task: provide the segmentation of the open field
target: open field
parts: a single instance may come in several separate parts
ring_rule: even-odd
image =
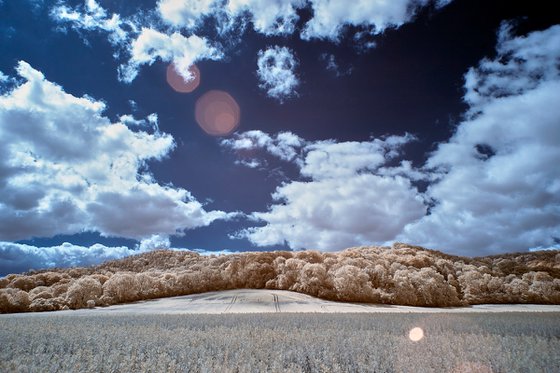
[[[104,372],[127,371],[179,372],[450,372],[557,372],[560,365],[560,312],[521,313],[348,313],[342,314],[292,313],[226,314],[221,315],[195,314],[170,315],[152,314],[107,313],[78,311],[9,315],[0,315],[0,372]],[[414,342],[411,337],[423,337]]]

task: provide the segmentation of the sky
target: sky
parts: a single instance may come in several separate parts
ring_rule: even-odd
[[[332,252],[351,247],[406,242],[456,255],[480,256],[560,247],[560,16],[550,1],[406,0],[143,0],[0,0],[0,275],[36,269],[92,264],[158,248],[191,249],[202,253],[313,249]]]

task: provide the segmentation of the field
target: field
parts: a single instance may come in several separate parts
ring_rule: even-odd
[[[376,313],[317,314],[313,313],[226,314],[220,315],[191,314],[171,315],[145,314],[108,314],[70,311],[59,313],[0,315],[0,372],[115,372],[119,371],[178,372],[557,372],[560,365],[560,313],[553,312],[531,313]],[[421,328],[423,335],[410,332],[415,328]],[[414,342],[411,338],[423,337]]]

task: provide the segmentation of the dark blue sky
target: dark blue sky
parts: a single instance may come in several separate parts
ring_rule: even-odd
[[[52,265],[85,264],[97,261],[87,253],[98,243],[107,257],[120,257],[135,248],[146,249],[158,245],[201,250],[342,249],[350,246],[387,244],[403,240],[456,254],[471,256],[558,246],[560,233],[559,173],[546,162],[558,158],[546,140],[558,138],[560,118],[554,111],[544,116],[539,108],[547,103],[546,88],[559,80],[558,16],[550,2],[472,1],[396,1],[386,8],[373,1],[359,1],[340,10],[320,0],[304,1],[241,1],[137,1],[104,0],[90,1],[5,0],[0,1],[0,79],[4,96],[0,108],[0,131],[4,162],[0,167],[0,242],[0,271],[7,272]],[[227,92],[240,105],[240,119],[235,132],[216,137],[203,132],[194,117],[196,102],[212,89]],[[181,62],[199,67],[201,83],[192,93],[176,93],[166,81],[167,67]],[[121,123],[129,128],[110,150],[104,145],[109,133],[93,130]],[[72,97],[104,103],[105,109],[91,110],[72,102]],[[157,136],[170,140],[157,155],[141,149],[154,147]],[[136,125],[122,115],[141,120],[156,113],[158,130],[150,123]],[[84,130],[68,130],[70,142],[55,140],[66,136],[61,117]],[[53,83],[65,98],[55,102],[44,86]],[[113,167],[113,163],[136,158],[134,169]],[[138,131],[153,137],[139,145],[131,140]],[[529,106],[522,116],[514,117],[518,99]],[[529,176],[523,183],[511,178],[517,171]],[[121,73],[126,66],[137,74],[128,79]],[[22,153],[35,159],[33,168],[24,162]],[[195,37],[206,41],[204,47],[190,43]],[[78,147],[89,146],[72,154],[72,138]],[[30,71],[43,73],[44,79],[32,78]],[[172,195],[179,189],[192,197]],[[527,154],[534,154],[533,160],[524,164]],[[164,188],[171,194],[159,198]],[[54,208],[65,200],[63,210]],[[108,22],[118,14],[118,22]]]

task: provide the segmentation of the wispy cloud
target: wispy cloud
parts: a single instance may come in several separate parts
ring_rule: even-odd
[[[85,0],[83,6],[79,6],[75,8],[71,8],[66,5],[62,4],[56,6],[51,9],[51,17],[56,21],[63,25],[68,25],[74,30],[80,32],[81,30],[90,31],[101,31],[107,33],[109,41],[114,45],[121,45],[128,41],[129,35],[127,29],[135,28],[134,24],[130,22],[126,22],[121,19],[120,15],[116,14],[108,15],[107,11],[103,8],[94,0]]]
[[[188,81],[191,77],[187,69],[195,62],[201,60],[218,60],[225,57],[223,45],[235,44],[239,35],[233,37],[230,31],[235,30],[244,33],[249,24],[257,32],[267,37],[299,34],[303,40],[322,39],[338,42],[343,32],[349,26],[356,28],[354,41],[359,48],[370,48],[376,44],[362,35],[378,35],[388,28],[394,28],[412,20],[416,11],[422,7],[431,6],[442,7],[451,1],[412,0],[374,1],[361,0],[350,2],[343,0],[186,0],[160,0],[151,12],[140,12],[128,18],[121,17],[118,13],[111,14],[94,0],[84,0],[83,4],[72,8],[62,2],[51,8],[51,17],[64,27],[68,27],[78,32],[104,32],[115,48],[114,57],[120,60],[126,55],[129,61],[120,65],[119,74],[121,81],[128,83],[135,79],[141,66],[150,65],[157,60],[175,63],[180,74]],[[285,47],[275,46],[259,52],[258,75],[261,87],[271,97],[280,101],[295,95],[299,80],[294,72],[297,62],[292,51]],[[305,24],[301,33],[296,24],[300,20],[298,12],[304,9],[311,9],[313,16]],[[208,19],[218,32],[208,32],[210,28],[204,26]],[[335,61],[329,61],[329,68],[334,68]],[[338,70],[342,75],[348,71]]]
[[[194,63],[202,59],[206,59],[217,60],[222,58],[222,53],[217,47],[210,45],[207,39],[194,35],[186,37],[177,32],[169,35],[150,28],[143,28],[139,36],[131,43],[130,58],[127,64],[120,67],[120,79],[125,82],[130,82],[135,79],[138,73],[139,69],[142,65],[151,65],[158,59],[164,62],[172,62],[177,72],[187,81],[193,78],[189,69]]]

